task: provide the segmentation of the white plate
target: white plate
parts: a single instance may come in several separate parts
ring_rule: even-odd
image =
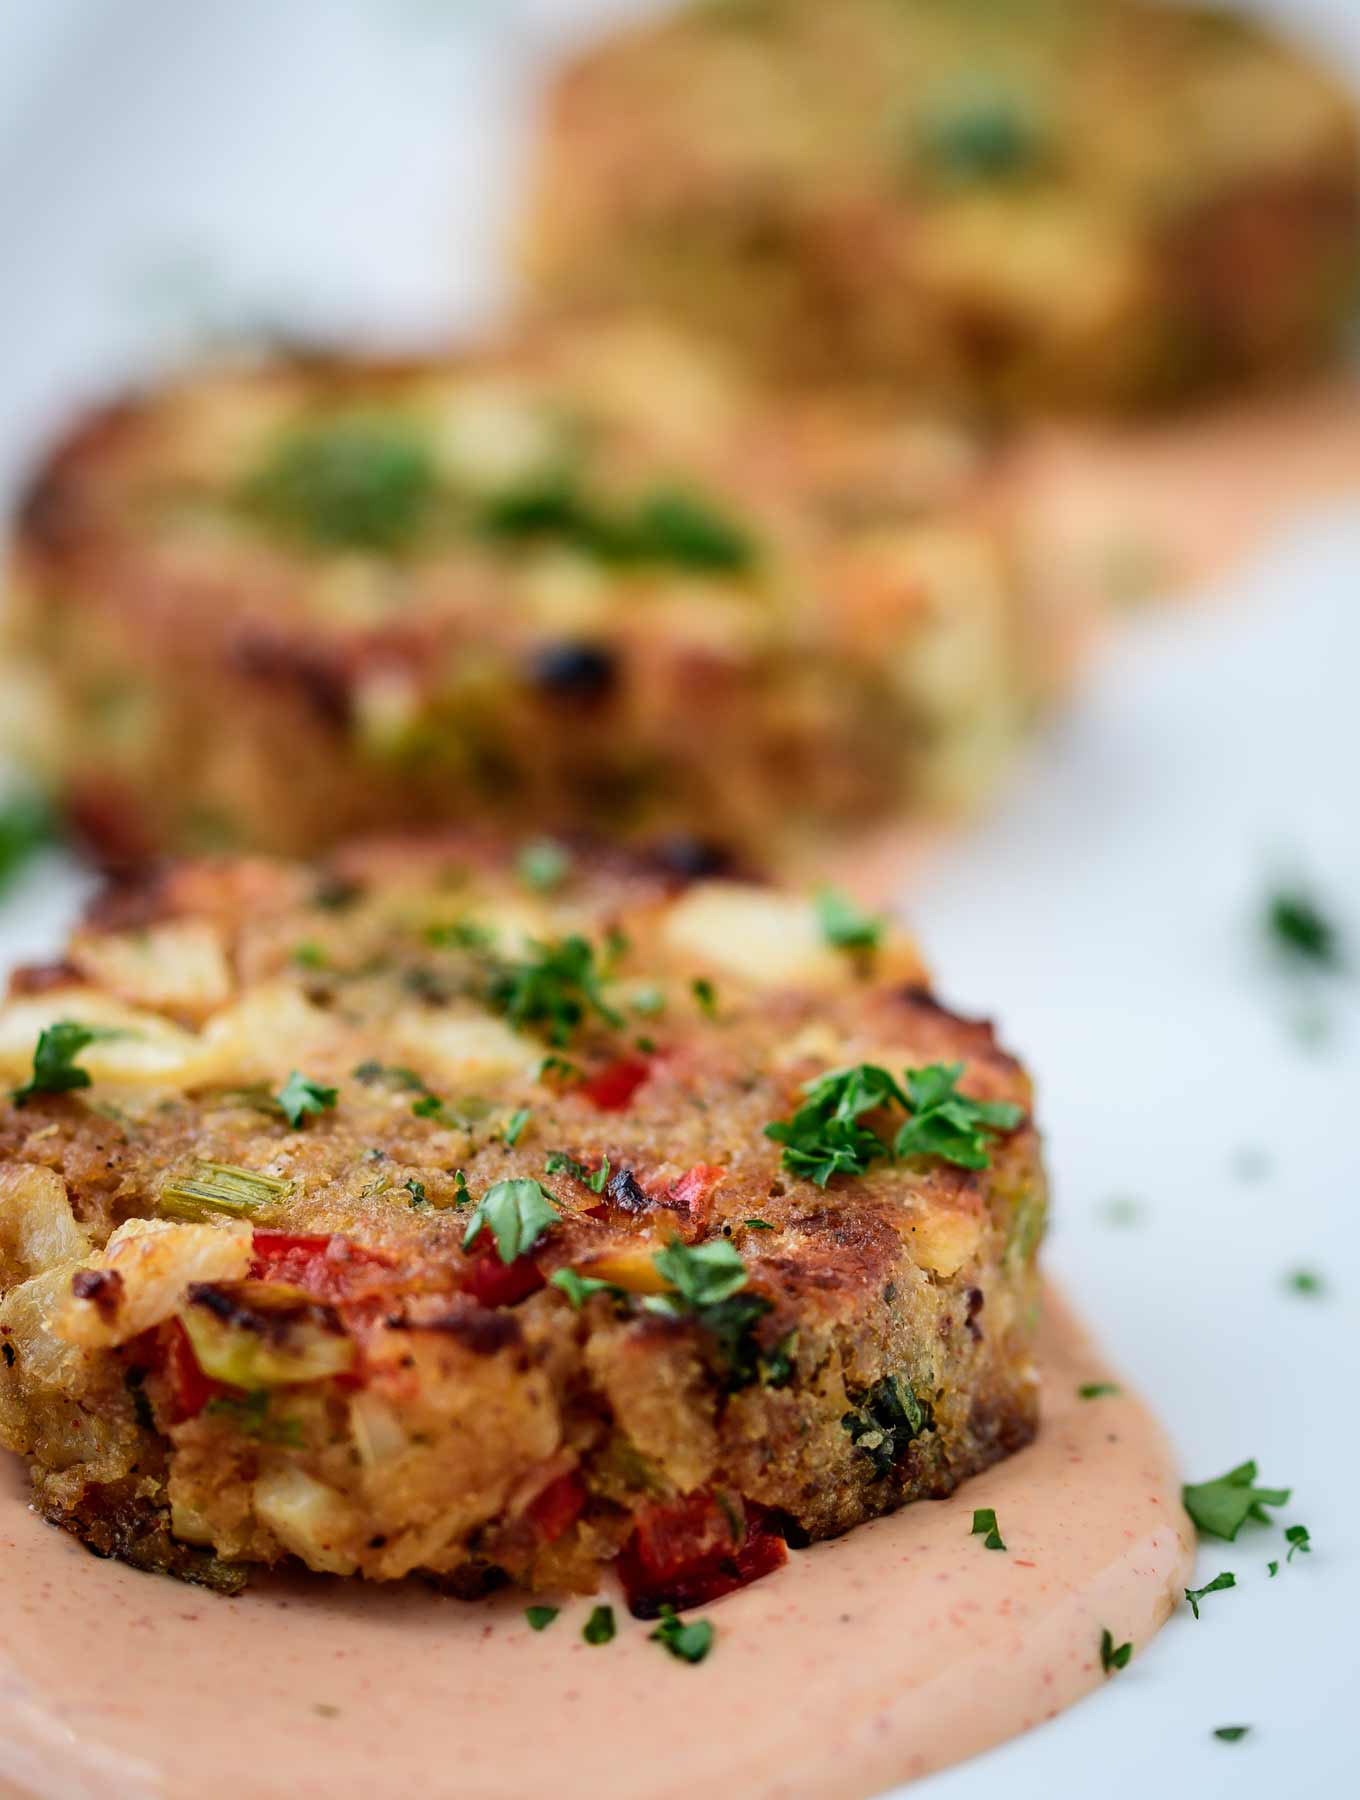
[[[1099,1696],[1032,1735],[911,1791],[922,1800],[1038,1794],[1334,1796],[1358,1765],[1351,1696],[1359,1666],[1360,1564],[1357,1549],[1360,1250],[1360,1009],[1353,977],[1318,997],[1332,1025],[1328,1042],[1308,1049],[1295,1027],[1314,997],[1280,986],[1265,965],[1256,920],[1273,868],[1300,866],[1335,903],[1360,968],[1360,509],[1351,506],[1296,531],[1206,604],[1132,619],[1068,719],[1038,749],[1001,815],[944,853],[911,903],[948,997],[993,1013],[1038,1072],[1058,1197],[1050,1260],[1116,1360],[1160,1406],[1193,1478],[1255,1455],[1267,1479],[1295,1487],[1286,1518],[1310,1526],[1316,1550],[1268,1580],[1278,1531],[1204,1550],[1202,1577],[1233,1568],[1240,1588],[1180,1617]],[[526,103],[549,41],[599,7],[489,0],[240,0],[232,7],[184,7],[179,0],[47,0],[0,14],[0,190],[6,266],[0,357],[0,482],[11,482],[35,440],[80,394],[143,365],[155,349],[252,318],[410,339],[490,310]],[[0,914],[0,958],[53,951],[77,898],[77,878],[52,860],[34,871]],[[1360,67],[1360,26],[1346,0],[1291,6],[1276,9],[1318,22]],[[1285,1274],[1304,1265],[1324,1273],[1329,1293],[1312,1301],[1286,1291]],[[1139,1224],[1110,1224],[1104,1203],[1124,1195],[1143,1203]],[[1241,1151],[1266,1152],[1270,1169],[1251,1182],[1233,1171]],[[1211,1738],[1225,1722],[1254,1727],[1237,1746]]]

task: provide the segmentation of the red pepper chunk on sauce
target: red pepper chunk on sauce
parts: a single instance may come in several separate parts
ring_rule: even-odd
[[[502,1263],[494,1249],[484,1249],[472,1257],[461,1278],[461,1289],[481,1305],[490,1308],[515,1304],[545,1285],[545,1278],[531,1257],[521,1256],[508,1264]]]
[[[637,1513],[634,1532],[622,1548],[616,1564],[633,1615],[644,1618],[657,1616],[662,1605],[669,1604],[679,1610],[709,1602],[773,1571],[787,1561],[787,1548],[782,1538],[767,1526],[759,1509],[733,1498],[725,1504],[714,1493],[704,1490],[675,1500],[650,1504]]]

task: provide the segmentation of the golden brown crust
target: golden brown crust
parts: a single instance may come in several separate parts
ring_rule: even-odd
[[[661,20],[623,29],[569,66],[551,95],[524,257],[532,283],[548,306],[607,301],[654,305],[730,337],[763,363],[816,380],[886,379],[1007,411],[1074,407],[1139,408],[1236,381],[1287,376],[1336,351],[1355,299],[1360,218],[1360,160],[1353,98],[1328,69],[1250,21],[1211,8],[1119,0],[1027,0],[1007,6],[939,6],[935,0],[740,0],[740,4],[693,4]]]
[[[777,1520],[796,1537],[822,1536],[957,1482],[1027,1440],[1036,1417],[1029,1341],[1044,1187],[1025,1076],[985,1025],[958,1020],[930,998],[914,947],[890,930],[871,953],[830,946],[809,901],[744,881],[685,881],[637,856],[580,850],[551,896],[527,886],[490,839],[351,846],[325,868],[214,861],[166,869],[134,904],[100,902],[72,940],[65,986],[19,978],[0,1016],[0,1064],[13,1080],[29,1073],[40,1029],[74,1019],[103,1033],[76,1054],[94,1084],[0,1109],[0,1440],[33,1459],[41,1507],[100,1549],[221,1585],[233,1565],[297,1555],[314,1568],[388,1579],[422,1568],[464,1587],[497,1569],[528,1585],[586,1587],[618,1551],[635,1568],[635,1530],[679,1507],[731,1520],[755,1556]],[[1020,1126],[993,1136],[988,1167],[883,1159],[821,1187],[785,1167],[764,1126],[792,1114],[809,1079],[847,1062],[902,1069],[958,1061],[964,1093],[1025,1108]],[[569,987],[571,1007],[519,1016],[501,981],[577,935],[593,947],[599,988]],[[471,1206],[502,1182],[535,1182],[553,1213],[525,1253],[507,1262],[484,1232],[465,1247]],[[675,1244],[734,1247],[748,1277],[723,1303],[684,1304],[653,1256]],[[337,1095],[290,1123],[276,1102],[292,1070]],[[266,1179],[235,1218],[212,1198],[220,1166]],[[613,1284],[576,1306],[549,1279],[562,1269]]]
[[[98,412],[56,448],[19,513],[7,654],[22,724],[15,739],[107,863],[132,867],[165,848],[313,851],[352,833],[480,819],[522,827],[606,829],[637,841],[673,832],[750,845],[851,828],[905,806],[938,816],[983,793],[1067,656],[1066,638],[1022,593],[1003,532],[984,517],[978,446],[922,418],[774,407],[696,345],[632,320],[537,334],[443,363],[292,362],[206,371]]]

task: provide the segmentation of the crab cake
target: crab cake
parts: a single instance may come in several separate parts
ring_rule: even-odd
[[[552,91],[524,254],[531,283],[549,304],[640,298],[727,333],[763,361],[804,376],[923,382],[992,408],[1122,408],[1177,399],[1220,382],[1294,372],[1336,348],[1355,300],[1360,203],[1355,106],[1337,76],[1255,23],[1217,9],[1123,0],[1006,0],[1000,4],[944,4],[935,0],[715,0],[624,31],[570,65]]]
[[[1044,1188],[1027,1078],[990,1031],[937,1005],[911,942],[830,891],[811,898],[735,879],[690,880],[633,855],[534,842],[517,854],[465,837],[349,847],[325,867],[227,860],[186,864],[99,904],[56,965],[19,972],[0,1015],[0,1063],[14,1088],[0,1115],[0,1442],[31,1460],[37,1507],[101,1554],[230,1587],[254,1564],[295,1557],[313,1570],[391,1580],[421,1570],[466,1595],[508,1578],[529,1588],[589,1590],[612,1563],[638,1613],[709,1599],[782,1563],[786,1544],[831,1535],[922,1496],[939,1496],[1030,1440],[1037,1420],[1032,1345]]]
[[[873,823],[904,807],[935,818],[976,800],[999,770],[1065,657],[1066,629],[1025,599],[1003,537],[981,514],[982,452],[957,430],[928,420],[770,407],[713,356],[647,325],[596,324],[445,362],[384,368],[336,360],[203,372],[86,419],[40,472],[18,522],[8,653],[16,740],[106,860],[131,864],[162,848],[309,853],[352,833],[481,820],[515,829],[583,827],[637,840],[676,830],[754,846]]]

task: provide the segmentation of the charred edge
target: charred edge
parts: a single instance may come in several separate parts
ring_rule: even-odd
[[[385,1322],[388,1330],[433,1332],[452,1337],[475,1355],[486,1356],[523,1345],[523,1332],[516,1318],[510,1312],[474,1306],[426,1319],[413,1320],[404,1315],[389,1316]]]
[[[654,1203],[650,1196],[642,1189],[630,1169],[620,1169],[611,1176],[606,1187],[606,1193],[613,1204],[628,1213],[639,1213],[650,1209]]]
[[[62,960],[23,965],[17,968],[11,974],[9,988],[10,997],[37,995],[72,984],[80,979],[80,971],[70,962]]]
[[[342,1335],[342,1325],[334,1308],[320,1303],[303,1302],[281,1311],[256,1309],[222,1288],[210,1283],[192,1283],[187,1290],[187,1302],[205,1310],[224,1324],[275,1341],[283,1340],[291,1326],[304,1317],[336,1335]]]
[[[351,689],[342,668],[301,645],[270,637],[248,636],[235,643],[230,652],[230,661],[236,671],[247,678],[294,689],[322,722],[337,732],[349,729],[352,719]]]
[[[71,1291],[75,1299],[91,1302],[102,1319],[110,1323],[116,1315],[121,1304],[124,1290],[123,1277],[115,1270],[80,1270],[72,1277]]]
[[[605,646],[583,640],[564,640],[542,645],[532,652],[528,660],[528,677],[531,684],[546,698],[556,701],[587,705],[601,704],[613,694],[618,684],[618,665],[614,653]]]

